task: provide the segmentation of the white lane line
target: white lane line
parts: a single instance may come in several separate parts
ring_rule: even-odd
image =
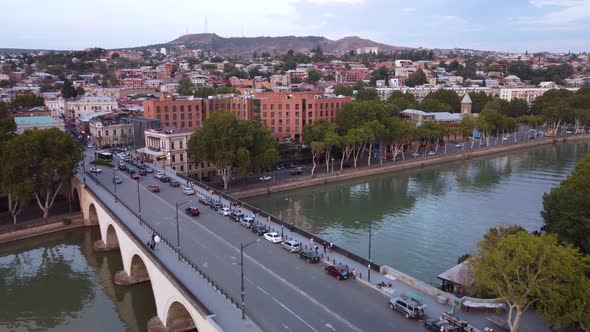
[[[364,331],[351,323],[335,312],[330,309],[302,290],[277,274],[244,252],[244,257],[246,258],[263,270],[271,275],[318,306],[326,312],[347,326],[354,331],[358,332],[362,332]],[[198,227],[202,228],[206,232],[238,253],[240,252],[240,249],[234,246],[229,242],[211,230],[194,220],[183,215],[187,219]],[[175,207],[158,195],[152,195],[157,199],[161,200],[166,205],[175,210]],[[294,312],[285,307],[290,313],[299,318]],[[144,186],[142,189],[147,190]]]
[[[258,289],[265,294],[269,296],[270,294],[264,290],[264,289],[259,286],[256,286],[257,288]]]
[[[312,330],[316,332],[320,332],[317,330],[307,322],[286,306],[275,298],[274,297],[270,297],[286,310],[302,322]]]

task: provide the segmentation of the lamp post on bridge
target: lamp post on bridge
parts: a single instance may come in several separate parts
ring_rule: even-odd
[[[138,212],[140,224],[142,224],[141,206],[140,193],[140,187],[139,183],[140,179],[138,177],[137,182],[137,189],[138,207]]]
[[[181,206],[190,202],[191,201],[185,201],[183,202],[177,202],[175,203],[176,211],[176,224],[177,242],[177,250],[178,258],[180,261],[180,244],[179,227],[179,223],[178,210],[179,206]]]
[[[245,297],[244,282],[243,253],[244,249],[252,244],[253,244],[260,241],[260,239],[256,240],[246,244],[240,243],[240,255],[241,277],[241,309],[242,319],[245,319]]]
[[[373,221],[369,220],[369,238],[368,257],[369,261],[368,268],[368,282],[371,282],[371,267],[372,263],[371,252],[372,242],[371,244],[372,238],[372,222]]]

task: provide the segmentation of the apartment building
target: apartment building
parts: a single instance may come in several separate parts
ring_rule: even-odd
[[[160,120],[162,127],[181,129],[195,129],[200,128],[205,117],[205,112],[203,100],[198,98],[176,99],[171,95],[167,94],[161,94],[159,100],[147,100],[143,102],[144,116],[147,118]]]
[[[64,103],[64,107],[66,115],[73,118],[77,118],[99,111],[111,111],[117,109],[118,107],[117,101],[113,98],[107,97],[89,97],[85,96],[80,98],[67,99]]]
[[[510,102],[513,99],[521,99],[526,101],[530,104],[537,98],[541,96],[546,92],[550,90],[550,88],[501,88],[499,94],[499,98]],[[567,88],[567,90],[574,92],[578,90],[578,88]]]
[[[128,146],[132,144],[134,135],[133,125],[128,123],[124,123],[120,117],[114,114],[110,114],[101,116],[90,119],[88,125],[92,143],[99,147],[108,146]]]

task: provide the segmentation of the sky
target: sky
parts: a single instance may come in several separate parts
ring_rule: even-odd
[[[348,36],[357,36],[392,45],[431,48],[468,48],[512,52],[536,51],[571,52],[590,51],[590,0],[323,0],[107,0],[91,1],[69,0],[31,0],[24,7],[20,1],[3,1],[0,12],[0,48],[77,49],[88,47],[119,48],[141,46],[166,42],[186,33],[204,33],[207,20],[207,31],[225,37],[283,36],[288,35],[302,36],[313,35],[336,39]]]

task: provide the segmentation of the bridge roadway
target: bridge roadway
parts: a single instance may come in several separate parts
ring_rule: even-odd
[[[424,331],[419,322],[404,319],[401,314],[389,311],[383,295],[359,282],[351,280],[340,281],[323,273],[323,264],[309,264],[259,236],[260,241],[246,248],[244,254],[244,266],[246,289],[246,314],[265,331]],[[240,244],[255,241],[257,236],[239,224],[197,202],[198,196],[185,196],[180,188],[171,187],[148,174],[139,180],[141,211],[143,219],[174,244],[177,240],[175,210],[175,202],[189,202],[180,207],[178,215],[181,252],[198,265],[228,293],[236,300],[240,298]],[[138,209],[137,181],[130,178],[127,173],[117,170],[116,174],[124,181],[117,185],[117,197],[134,210]],[[110,168],[103,168],[103,173],[94,176],[106,187],[114,193],[113,172]],[[190,217],[183,212],[186,206],[198,206],[202,214],[197,217]],[[146,188],[152,184],[158,184],[161,189],[161,193],[151,193]],[[285,228],[285,234],[290,236],[290,232]]]

